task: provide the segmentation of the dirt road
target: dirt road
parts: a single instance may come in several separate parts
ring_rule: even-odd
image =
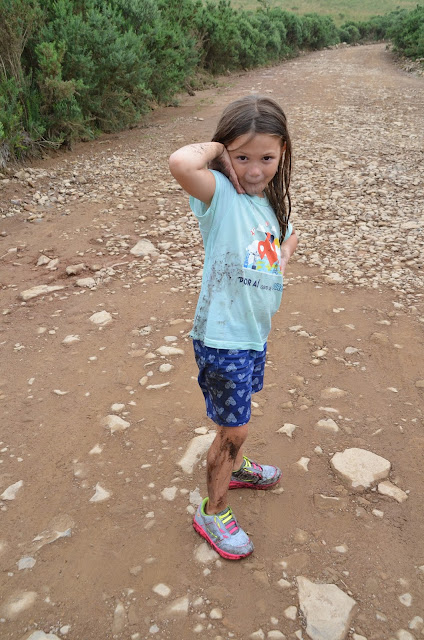
[[[424,543],[423,186],[423,80],[398,70],[382,45],[321,51],[275,67],[222,79],[217,87],[181,99],[181,105],[156,111],[147,127],[105,137],[54,158],[36,163],[0,180],[1,355],[0,392],[3,414],[0,436],[0,493],[1,639],[140,640],[146,638],[299,639],[410,640],[424,636]],[[255,554],[241,563],[221,561],[192,529],[192,513],[205,491],[204,456],[179,465],[192,441],[204,450],[214,425],[206,420],[189,335],[201,278],[202,250],[196,222],[190,215],[187,198],[167,172],[167,156],[184,143],[209,139],[224,104],[248,92],[270,93],[285,106],[292,129],[295,153],[293,183],[293,222],[300,235],[300,247],[288,270],[282,307],[275,319],[270,340],[265,389],[256,397],[247,451],[257,460],[277,464],[284,470],[280,489],[268,492],[232,491],[230,504],[255,544]],[[371,451],[370,475],[355,488],[346,470],[335,468],[334,454],[359,448],[360,466]],[[329,597],[300,592],[311,584],[335,584]],[[147,256],[137,256],[129,251],[142,239],[152,242]],[[31,299],[28,291],[40,285],[48,286]],[[169,346],[182,351],[168,356]]]

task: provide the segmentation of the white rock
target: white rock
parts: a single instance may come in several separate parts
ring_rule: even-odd
[[[121,634],[125,627],[125,626],[128,621],[126,612],[124,606],[122,602],[118,602],[116,607],[114,611],[112,626],[112,634],[115,635]]]
[[[334,399],[341,398],[347,395],[347,392],[343,390],[336,387],[328,387],[330,388],[325,388],[321,393],[321,397],[324,399]]]
[[[359,349],[358,349],[354,347],[348,347],[345,349],[345,353],[349,355],[352,355],[359,352]]]
[[[268,632],[267,637],[268,640],[285,640],[286,637],[281,631],[277,630],[272,630]]]
[[[339,545],[334,548],[336,552],[344,554],[345,552],[346,554],[348,550],[348,546],[345,544],[341,544],[343,545]]]
[[[367,640],[367,638],[361,635],[354,633],[353,632],[352,639],[355,640]]]
[[[19,481],[11,485],[0,495],[0,499],[4,500],[8,500],[10,501],[15,499],[18,492],[22,487],[24,483],[22,480]]]
[[[205,541],[196,548],[194,553],[194,557],[196,561],[202,564],[208,564],[212,562],[217,560],[219,557],[218,553],[208,544]]]
[[[159,370],[162,373],[167,373],[173,369],[175,367],[169,363],[165,363],[160,365]]]
[[[389,473],[391,465],[389,461],[384,458],[364,449],[356,448],[351,448],[341,452],[336,453],[331,460],[331,465],[338,475],[347,482],[350,488],[361,490],[367,489],[374,483],[381,479],[386,478]]]
[[[108,429],[110,429],[111,434],[118,432],[123,431],[130,427],[130,423],[124,420],[119,416],[111,414],[103,418],[103,426]]]
[[[409,629],[413,630],[420,631],[424,628],[424,619],[420,616],[414,616],[408,625]]]
[[[173,487],[164,488],[161,492],[162,497],[166,500],[169,501],[173,501],[175,498],[177,491],[177,487],[173,486]]]
[[[98,483],[97,483],[95,487],[95,494],[91,497],[89,501],[92,502],[99,502],[107,500],[110,497],[111,493],[105,489]]]
[[[49,544],[53,544],[56,540],[67,537],[71,537],[72,533],[72,528],[75,524],[73,519],[68,514],[63,514],[54,517],[49,523],[49,528],[44,530],[34,538],[32,542],[31,551],[34,552]]]
[[[186,475],[191,475],[193,472],[194,466],[208,450],[215,437],[215,431],[204,435],[197,436],[191,440],[184,455],[177,463]]]
[[[33,591],[25,591],[21,592],[18,592],[10,596],[5,600],[2,603],[0,607],[0,615],[9,620],[14,620],[24,611],[34,605],[37,598],[37,593]]]
[[[111,405],[111,411],[118,413],[122,411],[125,407],[125,404],[121,403],[115,403]]]
[[[407,631],[403,629],[401,629],[397,631],[396,636],[398,639],[399,640],[415,640],[415,639],[413,635]]]
[[[72,275],[76,275],[82,272],[85,268],[85,264],[84,263],[80,263],[76,265],[71,265],[67,266],[65,270],[67,275],[71,276]]]
[[[146,389],[149,390],[158,390],[166,387],[170,385],[172,383],[168,382],[166,382],[164,383],[152,385],[147,385]]]
[[[103,448],[98,444],[97,444],[89,451],[89,455],[101,454],[103,450]]]
[[[20,297],[23,301],[27,301],[41,295],[45,295],[57,291],[62,290],[66,287],[57,285],[39,285],[23,291],[20,293]]]
[[[286,435],[290,438],[292,438],[294,431],[298,428],[297,425],[296,425],[289,423],[285,423],[281,428],[277,430],[277,433],[285,434]]]
[[[36,561],[33,557],[29,556],[24,556],[26,557],[23,557],[17,562],[18,570],[30,569],[34,567],[36,563]]]
[[[382,518],[384,517],[384,512],[380,510],[376,509],[374,509],[373,508],[372,513],[375,517]]]
[[[174,347],[165,345],[164,345],[155,350],[164,356],[180,355],[184,355],[184,350],[179,348]]]
[[[263,640],[265,639],[265,635],[262,629],[259,629],[251,634],[249,637],[250,640]]]
[[[55,395],[62,396],[66,395],[70,392],[67,391],[64,391],[59,389],[54,389],[53,392]]]
[[[303,469],[303,470],[308,471],[308,465],[310,461],[310,458],[305,457],[301,457],[296,463],[297,465]]]
[[[412,605],[412,595],[409,593],[405,593],[399,596],[399,600],[404,606],[409,607]]]
[[[297,580],[299,589],[299,600],[300,608],[306,620],[306,632],[312,640],[343,640],[348,633],[356,605],[355,601],[333,584],[315,584],[303,576],[298,576]]]
[[[43,266],[48,264],[51,260],[52,259],[47,256],[42,254],[43,255],[40,255],[37,261],[36,266]]]
[[[292,586],[290,582],[283,578],[276,583],[281,587],[279,588],[286,589],[291,588],[291,586]]]
[[[60,640],[60,639],[57,635],[48,633],[48,634],[43,631],[39,630],[33,632],[24,640]]]
[[[164,338],[165,342],[175,342],[179,339],[175,336],[169,335],[171,336],[165,336]]]
[[[166,585],[162,583],[159,583],[153,587],[153,591],[157,594],[163,597],[168,597],[171,592],[171,589]]]
[[[95,313],[90,316],[89,320],[93,323],[100,326],[106,326],[111,323],[113,319],[111,314],[104,310]]]
[[[171,616],[176,614],[183,615],[187,615],[189,607],[189,600],[187,596],[183,596],[175,600],[166,608],[165,613],[166,616]]]
[[[69,334],[71,335],[68,335],[63,339],[62,344],[66,346],[80,341],[80,337],[79,335],[75,335]]]
[[[333,419],[329,418],[325,419],[322,419],[317,422],[316,427],[325,431],[330,432],[336,433],[340,430],[337,424]]]
[[[222,611],[220,608],[216,607],[211,610],[209,616],[211,619],[218,620],[222,619],[223,616]]]
[[[146,239],[140,239],[137,243],[129,252],[137,257],[142,257],[153,254],[157,254],[158,252],[157,248],[153,244],[153,243]]]
[[[198,487],[195,488],[195,489],[189,492],[189,500],[190,504],[196,507],[200,505],[202,502],[202,498]]]
[[[82,288],[91,288],[95,287],[97,283],[95,279],[91,277],[87,277],[85,278],[81,278],[77,280],[76,279],[75,285]]]
[[[296,620],[297,616],[297,608],[294,606],[290,606],[284,610],[283,613],[286,618],[293,621]]]
[[[331,273],[326,276],[325,277],[325,281],[330,284],[338,284],[344,282],[344,278],[338,273]]]
[[[378,491],[380,494],[388,496],[395,499],[397,502],[401,503],[408,499],[408,495],[402,490],[398,487],[389,481],[385,481],[378,484]]]

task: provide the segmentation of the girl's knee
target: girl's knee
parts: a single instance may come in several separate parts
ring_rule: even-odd
[[[219,435],[222,442],[227,442],[232,444],[239,449],[242,445],[246,439],[248,434],[248,424],[237,427],[219,427]]]

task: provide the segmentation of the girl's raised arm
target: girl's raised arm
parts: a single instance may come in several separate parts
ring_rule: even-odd
[[[169,159],[169,165],[171,173],[183,188],[186,192],[205,203],[210,204],[215,191],[215,178],[212,172],[208,170],[208,165],[210,164],[229,178],[236,188],[238,181],[226,149],[224,145],[218,142],[207,142],[188,145],[181,148],[172,154]]]

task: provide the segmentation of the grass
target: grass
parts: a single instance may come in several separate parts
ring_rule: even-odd
[[[417,5],[417,0],[291,0],[283,2],[280,0],[269,0],[270,7],[279,7],[284,10],[292,12],[298,15],[315,12],[321,15],[330,15],[338,26],[349,20],[366,20],[375,15],[383,15],[397,9],[414,9]],[[232,5],[236,8],[241,8],[255,10],[260,6],[257,0],[232,0]]]

